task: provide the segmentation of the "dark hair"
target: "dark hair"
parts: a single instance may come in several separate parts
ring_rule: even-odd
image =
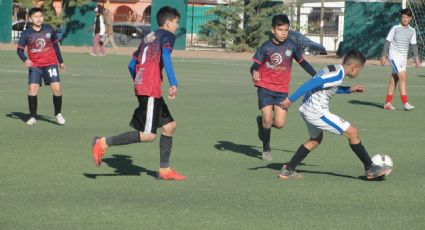
[[[289,27],[290,23],[288,16],[285,14],[281,14],[279,15],[275,15],[272,19],[272,26],[273,28],[277,26],[288,25]]]
[[[408,8],[400,10],[400,14],[403,15],[403,14],[408,16],[411,17],[412,17],[412,13],[411,9]]]
[[[40,8],[34,7],[35,8],[31,8],[28,13],[29,17],[30,17],[34,14],[38,12],[44,13],[42,12],[44,11]]]
[[[168,6],[163,6],[158,12],[156,16],[157,16],[157,22],[159,26],[163,26],[167,20],[172,20],[176,18],[179,18],[180,16],[179,12],[175,8]]]
[[[343,60],[343,64],[351,64],[353,62],[359,62],[363,65],[365,64],[366,60],[365,56],[359,51],[357,50],[352,49],[346,54]]]

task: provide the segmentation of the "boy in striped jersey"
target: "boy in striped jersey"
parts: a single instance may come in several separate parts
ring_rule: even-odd
[[[395,110],[396,108],[391,104],[397,83],[399,82],[399,88],[401,100],[405,110],[409,111],[414,109],[415,107],[411,105],[408,101],[406,86],[407,73],[406,72],[406,66],[409,48],[413,51],[416,67],[420,65],[420,61],[418,55],[418,49],[416,39],[416,31],[409,24],[412,18],[412,11],[409,9],[403,9],[401,12],[401,22],[399,25],[393,26],[386,38],[381,56],[381,64],[385,65],[387,61],[386,58],[388,56],[392,69],[391,75],[384,108],[388,110]]]
[[[278,175],[279,179],[299,178],[303,176],[294,170],[309,153],[321,143],[323,136],[323,131],[328,131],[335,134],[344,135],[348,138],[351,149],[356,154],[363,164],[366,172],[367,179],[373,179],[384,176],[390,170],[386,166],[382,167],[373,164],[359,137],[358,129],[338,116],[333,114],[329,110],[329,100],[337,93],[348,93],[363,92],[363,85],[341,86],[344,76],[351,78],[357,77],[363,67],[366,60],[362,53],[355,50],[350,50],[344,58],[342,65],[330,65],[322,69],[311,79],[298,88],[295,92],[284,100],[281,104],[282,108],[286,109],[301,96],[305,94],[303,101],[299,109],[302,117],[306,124],[310,137],[303,145],[301,145],[290,161],[282,167],[281,171]]]

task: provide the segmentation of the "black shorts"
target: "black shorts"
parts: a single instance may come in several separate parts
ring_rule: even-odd
[[[258,106],[260,110],[264,107],[270,105],[275,105],[280,106],[280,103],[285,100],[288,96],[288,94],[286,93],[278,92],[267,89],[260,87],[259,86],[257,90],[258,98]]]
[[[139,102],[139,106],[134,112],[133,117],[130,123],[130,126],[137,130],[146,134],[151,133],[156,133],[157,128],[161,127],[169,123],[174,121],[173,117],[172,117],[166,104],[163,98],[157,98],[146,96],[137,96]]]
[[[58,65],[50,65],[52,66],[38,67],[30,67],[29,69],[29,73],[28,84],[39,84],[41,87],[43,80],[45,85],[50,85],[50,83],[56,82],[60,82],[59,72]]]

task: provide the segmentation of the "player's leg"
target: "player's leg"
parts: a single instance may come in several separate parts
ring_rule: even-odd
[[[96,33],[93,38],[93,45],[92,52],[88,53],[93,56],[97,56],[98,54],[98,48],[100,40],[100,36],[99,33]]]
[[[161,97],[158,102],[160,110],[160,116],[158,119],[158,126],[162,126],[162,133],[160,139],[159,147],[160,157],[160,163],[159,168],[158,179],[165,180],[185,180],[186,177],[170,167],[170,158],[172,149],[173,141],[173,136],[175,132],[176,128],[176,123],[172,117],[170,112],[162,97]]]
[[[157,118],[159,115],[159,110],[157,106],[155,108],[155,98],[151,97],[143,96],[138,96],[139,105],[134,112],[130,125],[137,131],[131,131],[122,133],[118,135],[105,137],[94,137],[92,145],[92,152],[94,161],[97,166],[100,166],[102,157],[105,153],[106,149],[113,146],[126,145],[134,143],[145,142],[149,142],[154,141],[156,136],[157,122]]]
[[[279,106],[275,105],[274,106],[274,112],[273,127],[279,129],[284,128],[286,124],[287,110],[284,109]]]
[[[51,65],[53,66],[49,66],[44,69],[44,80],[45,84],[49,84],[53,95],[54,115],[55,118],[58,124],[63,125],[65,124],[65,120],[61,113],[62,103],[62,96],[60,80],[58,65]]]
[[[261,140],[263,144],[262,159],[264,160],[271,161],[272,159],[271,151],[270,146],[271,128],[273,124],[273,109],[275,100],[273,96],[271,91],[260,87],[258,87],[257,91],[259,108],[262,114],[260,123],[257,116],[257,122],[259,135]]]
[[[269,152],[271,151],[270,147],[271,129],[271,128],[273,124],[273,105],[267,105],[261,108],[262,117],[261,115],[262,120],[261,127],[259,127],[261,132],[262,139],[263,145],[263,152]]]
[[[29,84],[28,87],[28,104],[29,108],[30,116],[29,120],[26,123],[29,125],[34,125],[36,124],[37,114],[38,99],[37,95],[39,87],[39,86],[38,82],[37,84]]]
[[[318,146],[319,146],[322,141],[323,137],[323,131],[319,128],[313,122],[312,124],[311,119],[305,118],[303,114],[301,114],[304,120],[309,133],[310,138],[305,143],[300,146],[291,159],[288,163],[284,164],[278,176],[280,179],[301,178],[302,176],[300,173],[296,172],[296,167],[306,158],[308,154]]]
[[[30,67],[29,69],[28,82],[28,101],[30,116],[29,120],[26,123],[29,125],[36,125],[37,111],[38,100],[37,96],[39,88],[42,83],[43,71],[41,68],[37,67]]]
[[[407,72],[405,71],[403,71],[398,74],[399,76],[399,88],[401,100],[405,110],[409,111],[414,109],[416,107],[412,106],[408,101],[407,90],[406,84],[407,86]]]
[[[351,125],[345,130],[344,135],[348,137],[350,147],[363,164],[365,169],[367,179],[375,179],[375,178],[384,176],[390,169],[388,167],[384,166],[383,167],[379,166],[373,164],[371,159],[368,153],[362,143],[360,139],[358,129],[352,125]]]
[[[399,79],[397,74],[399,70],[398,71],[399,66],[396,59],[390,59],[390,63],[392,67],[392,72],[390,76],[390,79],[388,87],[384,109],[390,110],[394,110],[396,109],[392,104],[393,96]]]

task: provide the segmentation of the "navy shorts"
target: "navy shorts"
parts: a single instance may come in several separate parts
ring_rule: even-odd
[[[146,134],[152,133],[156,133],[157,128],[161,127],[169,123],[174,121],[164,100],[163,97],[157,98],[146,96],[137,96],[139,102],[139,106],[134,112],[132,119],[130,123],[130,126],[137,130]]]
[[[47,85],[54,82],[60,82],[59,72],[58,65],[49,65],[51,66],[39,67],[30,67],[29,69],[29,73],[28,84],[38,84],[41,86],[44,80],[44,84]]]
[[[258,101],[259,108],[260,110],[264,107],[270,105],[280,105],[281,102],[288,97],[288,94],[286,93],[277,92],[266,89],[261,87],[257,87]]]

